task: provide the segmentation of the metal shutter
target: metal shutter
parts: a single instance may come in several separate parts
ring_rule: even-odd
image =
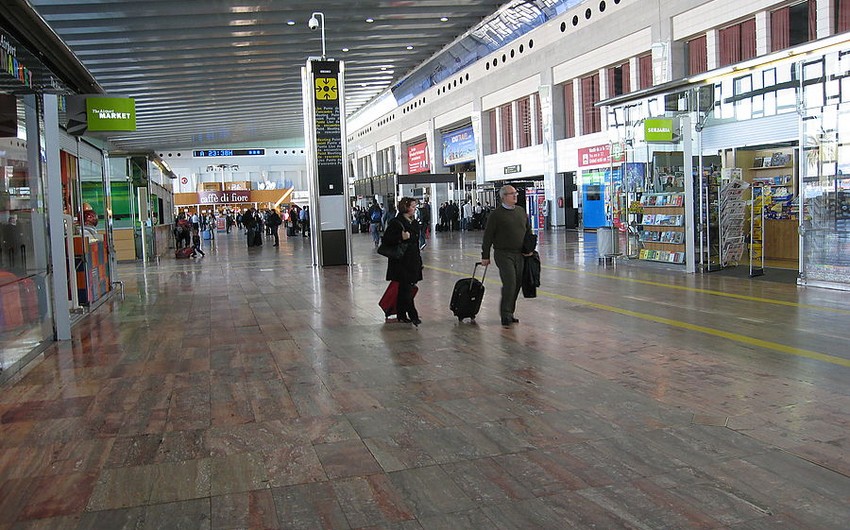
[[[702,144],[703,152],[735,147],[741,147],[761,145],[780,142],[797,141],[799,137],[799,116],[794,112],[774,116],[738,122],[733,122],[704,128],[702,135]]]

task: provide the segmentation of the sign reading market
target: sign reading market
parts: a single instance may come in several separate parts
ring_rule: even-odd
[[[136,118],[135,101],[131,98],[97,97],[86,97],[87,130],[92,132],[105,131],[136,131]]]

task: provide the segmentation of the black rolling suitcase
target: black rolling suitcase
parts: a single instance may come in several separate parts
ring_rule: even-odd
[[[473,272],[472,277],[460,279],[455,283],[450,304],[450,309],[460,322],[465,318],[475,319],[479,311],[485,290],[483,283],[488,268],[484,266],[484,271],[480,280],[475,278],[478,266],[482,263],[476,262]]]

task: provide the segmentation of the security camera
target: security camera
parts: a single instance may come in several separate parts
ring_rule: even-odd
[[[309,19],[308,24],[308,26],[311,30],[316,31],[319,27],[319,23],[318,19],[314,16],[313,16]]]

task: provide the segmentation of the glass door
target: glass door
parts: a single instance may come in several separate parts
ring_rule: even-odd
[[[818,284],[850,290],[850,85],[844,77],[836,74],[850,68],[850,50],[814,58],[799,64],[802,84],[801,99],[804,114],[802,122],[800,190],[801,282]]]

